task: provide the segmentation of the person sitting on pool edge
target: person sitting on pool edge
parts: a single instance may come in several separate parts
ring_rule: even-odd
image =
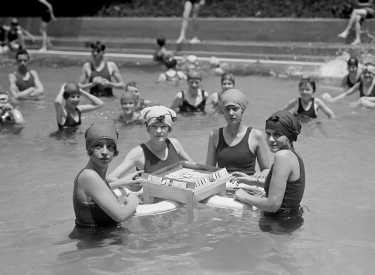
[[[82,89],[77,84],[73,82],[69,82],[62,85],[60,90],[55,100],[55,106],[57,122],[60,129],[72,128],[81,125],[81,113],[89,112],[101,108],[104,104],[104,102],[98,98],[88,93]],[[79,105],[81,96],[85,97],[91,101],[91,104]]]
[[[141,99],[140,95],[139,86],[136,82],[132,81],[128,83],[127,82],[125,89],[125,93],[132,93],[134,97],[135,102],[135,106],[134,109],[136,112],[140,111],[146,107],[151,107],[149,106],[153,105],[151,101],[146,99]]]
[[[154,61],[158,61],[159,62],[164,63],[164,56],[167,51],[166,46],[166,38],[163,36],[159,36],[156,41],[158,46],[158,48],[155,52],[153,58]]]
[[[205,112],[205,107],[206,101],[209,95],[208,95],[207,91],[202,90],[201,88],[202,74],[200,70],[190,70],[187,75],[187,79],[188,89],[180,92],[176,95],[173,101],[171,108],[173,110],[179,109],[181,113],[182,112]]]
[[[165,58],[165,64],[168,70],[164,73],[159,74],[158,82],[160,82],[168,84],[177,87],[179,84],[180,80],[184,80],[188,78],[186,76],[182,71],[178,71],[176,67],[177,66],[177,62],[172,55]]]
[[[327,116],[329,118],[333,119],[335,116],[331,109],[326,106],[323,101],[318,98],[314,98],[313,95],[316,91],[316,86],[315,81],[311,78],[303,78],[299,84],[299,89],[300,97],[292,99],[286,106],[284,106],[282,110],[288,111],[295,108],[294,115],[300,118],[309,118],[313,119],[317,118],[317,113],[320,108]]]
[[[236,199],[245,203],[250,204],[264,211],[269,215],[285,215],[296,214],[300,212],[300,203],[304,194],[305,184],[305,172],[304,163],[301,157],[295,150],[293,145],[301,131],[301,126],[295,116],[289,112],[285,111],[278,111],[272,115],[267,119],[265,129],[267,142],[270,150],[274,155],[274,161],[268,174],[264,185],[260,182],[254,183],[252,179],[247,176],[233,174],[239,182],[264,187],[266,195],[263,197],[252,196],[242,189],[236,190],[235,195]]]
[[[239,172],[240,174],[251,176],[256,183],[259,178],[265,178],[263,173],[267,174],[270,167],[263,133],[259,130],[243,125],[243,113],[245,112],[248,102],[245,95],[239,90],[235,89],[231,89],[224,92],[221,97],[224,117],[227,123],[227,126],[211,132],[209,139],[206,161],[206,165],[213,166],[217,166],[221,168],[226,168],[229,173]],[[256,173],[255,167],[257,160],[260,169],[260,173]]]
[[[122,222],[129,218],[134,214],[139,203],[137,196],[133,194],[129,194],[124,201],[125,205],[120,204],[119,200],[109,185],[106,179],[106,175],[109,165],[114,157],[118,155],[117,144],[118,134],[114,126],[107,124],[93,124],[85,131],[86,148],[89,160],[86,166],[79,172],[74,181],[73,198],[73,205],[76,218],[75,222],[78,227],[110,227],[117,226]],[[126,183],[139,182],[129,179]]]
[[[323,94],[323,99],[331,103],[333,103],[340,99],[350,95],[358,91],[360,97],[358,101],[354,103],[354,106],[363,106],[369,108],[375,108],[375,64],[371,63],[366,63],[363,68],[362,74],[360,82],[358,82],[351,88],[345,92],[333,98],[327,93]]]
[[[14,72],[9,74],[10,90],[12,97],[16,99],[32,99],[34,100],[40,98],[44,92],[44,88],[42,84],[36,71],[28,69],[28,65],[30,58],[29,54],[25,49],[20,49],[16,54],[15,58],[18,64],[18,69]]]
[[[109,61],[105,61],[104,57],[106,46],[99,41],[91,45],[92,62],[87,62],[83,65],[82,69],[82,73],[79,79],[78,85],[83,89],[90,89],[90,94],[97,96],[103,96],[108,97],[113,96],[113,88],[119,89],[123,89],[125,85],[123,79],[115,62]]]
[[[0,125],[19,124],[24,124],[25,122],[23,117],[20,111],[12,106],[9,102],[9,94],[7,91],[0,87]]]
[[[141,116],[145,122],[146,127],[150,137],[149,140],[132,149],[126,156],[123,162],[113,171],[109,175],[107,179],[111,186],[121,186],[124,181],[127,180],[121,177],[129,172],[134,167],[138,170],[143,171],[146,173],[152,173],[160,169],[176,163],[180,161],[188,161],[192,162],[192,160],[185,151],[179,141],[173,138],[167,138],[172,129],[172,124],[176,117],[176,113],[172,110],[163,106],[153,106],[142,109]],[[140,186],[132,186],[133,191],[140,189]]]
[[[135,112],[135,99],[133,93],[129,92],[126,92],[121,95],[120,100],[121,105],[122,109],[122,113],[119,117],[118,119],[120,122],[129,123],[133,123],[138,122],[142,123],[143,120],[141,119],[140,114],[141,113]]]

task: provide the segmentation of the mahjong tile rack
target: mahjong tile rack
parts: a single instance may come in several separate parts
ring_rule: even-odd
[[[216,194],[220,196],[225,196],[226,192],[226,182],[231,180],[233,176],[227,172],[226,168],[221,168],[187,162],[180,162],[161,169],[152,173],[143,173],[141,178],[145,180],[143,183],[143,200],[145,204],[153,203],[155,197],[185,203],[187,211],[191,211],[197,207],[197,202]]]

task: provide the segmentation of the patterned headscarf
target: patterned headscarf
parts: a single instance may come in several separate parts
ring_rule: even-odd
[[[177,116],[175,112],[175,111],[163,106],[151,106],[153,107],[148,107],[144,108],[141,112],[141,116],[144,120],[147,127],[156,122],[163,122],[167,124],[167,125],[171,127],[172,123],[176,120]]]
[[[286,136],[290,141],[297,141],[297,136],[300,134],[301,130],[301,126],[295,116],[291,113],[287,111],[278,111],[272,115],[266,120],[266,124],[265,129],[270,129],[274,130],[279,133]]]

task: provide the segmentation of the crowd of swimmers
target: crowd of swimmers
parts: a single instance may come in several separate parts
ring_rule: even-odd
[[[119,151],[117,146],[118,134],[113,125],[95,123],[87,129],[85,135],[86,145],[89,161],[75,179],[73,201],[77,226],[113,226],[132,216],[140,200],[133,192],[142,189],[142,179],[138,178],[142,172],[151,173],[180,161],[194,162],[177,139],[168,137],[178,112],[204,112],[208,108],[223,115],[226,125],[211,132],[207,150],[206,165],[226,168],[236,179],[238,183],[245,184],[265,191],[252,193],[238,187],[234,194],[235,199],[263,210],[268,215],[284,215],[299,212],[305,185],[305,173],[303,160],[293,146],[302,129],[298,117],[316,118],[320,109],[328,118],[336,117],[331,109],[326,106],[323,101],[313,96],[316,91],[316,82],[311,78],[303,78],[298,85],[299,97],[294,98],[284,107],[270,116],[265,123],[265,139],[263,131],[244,125],[242,118],[247,106],[248,101],[244,93],[235,88],[235,76],[230,73],[224,73],[221,77],[221,91],[211,94],[202,89],[202,72],[196,59],[187,65],[188,71],[179,75],[173,55],[166,58],[168,70],[159,79],[173,78],[178,73],[178,81],[186,79],[188,88],[177,93],[170,108],[153,103],[141,98],[138,84],[134,82],[125,83],[115,62],[104,60],[106,46],[98,42],[91,44],[92,61],[84,64],[78,82],[63,83],[55,99],[55,105],[57,124],[60,129],[74,128],[81,125],[81,114],[101,108],[105,103],[99,98],[114,96],[114,89],[123,91],[119,97],[122,110],[119,120],[124,122],[139,121],[144,124],[149,135],[149,139],[132,149],[125,157],[120,165],[107,175],[109,164]],[[43,97],[44,89],[36,71],[27,68],[30,57],[26,50],[20,49],[16,54],[17,70],[9,74],[10,92],[0,89],[1,124],[21,124],[25,122],[20,111],[12,107],[11,100],[36,99]],[[370,108],[375,108],[375,65],[367,62],[361,69],[357,59],[351,58],[348,62],[348,74],[342,81],[344,92],[335,98],[325,95],[325,100],[332,102],[359,90],[361,105]],[[126,195],[121,202],[112,190],[116,188],[124,188]],[[267,154],[267,144],[274,157],[273,165],[270,164]],[[89,103],[81,104],[80,97],[85,97]],[[255,170],[256,162],[259,166],[259,172]],[[135,167],[137,172],[129,173]]]

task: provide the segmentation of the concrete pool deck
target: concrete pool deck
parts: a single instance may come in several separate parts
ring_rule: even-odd
[[[82,18],[60,18],[55,22],[50,23],[48,32],[54,46],[52,50],[69,51],[87,51],[92,42],[99,40],[107,45],[107,52],[114,53],[152,55],[156,48],[156,37],[163,34],[167,39],[167,48],[172,51],[178,56],[192,54],[203,57],[216,56],[220,58],[312,62],[324,62],[334,58],[342,52],[345,51],[352,55],[359,55],[365,52],[370,54],[374,52],[371,34],[375,32],[375,21],[369,19],[365,22],[362,36],[363,44],[356,46],[352,46],[348,43],[353,39],[353,34],[345,41],[336,35],[346,27],[347,20],[341,19],[324,19],[320,18],[306,19],[274,18],[203,18],[199,20],[201,44],[191,44],[187,41],[181,44],[174,43],[178,37],[181,24],[181,18],[121,18],[86,17]],[[39,35],[38,31],[40,18],[32,18],[19,18],[20,24],[34,35]],[[28,41],[28,48],[35,49],[40,47],[40,35],[34,45]],[[187,37],[191,37],[191,26],[189,26]],[[3,18],[3,22],[8,22],[10,18]]]

